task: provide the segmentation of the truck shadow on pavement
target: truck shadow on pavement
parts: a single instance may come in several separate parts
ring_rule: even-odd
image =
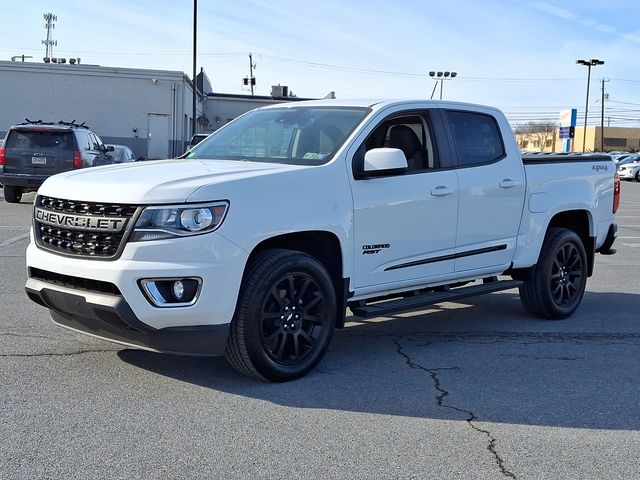
[[[227,393],[262,400],[287,407],[321,409],[422,418],[578,428],[636,430],[640,428],[637,410],[640,391],[640,319],[638,313],[640,295],[617,293],[586,293],[581,309],[572,317],[563,321],[546,321],[533,318],[520,306],[517,294],[507,292],[434,307],[427,311],[363,322],[350,321],[345,329],[336,332],[330,349],[317,370],[301,380],[282,384],[269,384],[245,378],[235,372],[223,358],[196,358],[162,355],[127,349],[117,353],[124,362],[170,378]]]

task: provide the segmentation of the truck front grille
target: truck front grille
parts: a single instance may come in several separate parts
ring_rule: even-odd
[[[37,244],[46,249],[58,253],[69,255],[107,259],[114,257],[118,254],[135,215],[138,207],[134,205],[130,205],[74,201],[42,196],[37,196],[35,206],[34,233]]]

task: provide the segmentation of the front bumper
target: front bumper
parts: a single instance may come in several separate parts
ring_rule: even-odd
[[[33,239],[27,249],[27,265],[31,274],[26,286],[28,297],[50,310],[53,320],[60,325],[105,339],[154,351],[203,355],[223,354],[228,327],[233,317],[247,256],[247,252],[215,232],[209,234],[169,240],[127,243],[118,260],[104,260],[60,255],[37,247]],[[143,279],[184,278],[197,277],[203,280],[198,300],[192,305],[163,308],[154,305],[145,294],[141,286]],[[58,281],[56,276],[72,278],[74,282]],[[111,290],[102,288],[101,285],[113,286]],[[36,269],[48,275],[35,274]]]
[[[637,171],[631,170],[619,170],[618,173],[621,179],[627,180],[631,180],[635,179]]]
[[[220,355],[224,354],[229,324],[182,327],[172,327],[156,329],[144,324],[138,319],[122,296],[83,291],[29,278],[25,287],[28,297],[35,302],[49,309],[54,322],[61,326],[99,338],[129,346],[156,352],[195,355]]]

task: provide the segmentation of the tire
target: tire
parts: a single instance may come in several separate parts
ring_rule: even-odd
[[[259,253],[248,266],[244,276],[234,317],[231,323],[225,354],[227,359],[239,372],[258,379],[279,382],[292,380],[302,377],[315,368],[325,354],[332,337],[337,315],[336,294],[332,280],[324,266],[314,258],[304,253],[290,250],[272,249]]]
[[[636,173],[635,178],[636,181],[639,182],[640,182],[640,171],[639,169]]]
[[[519,288],[520,298],[525,308],[538,317],[555,320],[568,317],[577,309],[581,302],[586,285],[588,269],[586,252],[582,240],[574,231],[562,228],[552,228],[546,234],[538,261],[527,277],[523,286]]]
[[[22,187],[16,186],[11,186],[3,185],[3,192],[4,198],[7,203],[19,203],[21,200],[23,191]]]

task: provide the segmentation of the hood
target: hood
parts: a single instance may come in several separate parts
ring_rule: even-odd
[[[138,204],[165,203],[182,203],[194,192],[203,186],[279,172],[306,168],[301,166],[243,161],[174,159],[170,160],[138,162],[75,170],[55,175],[46,180],[37,192],[42,195],[80,201]]]

